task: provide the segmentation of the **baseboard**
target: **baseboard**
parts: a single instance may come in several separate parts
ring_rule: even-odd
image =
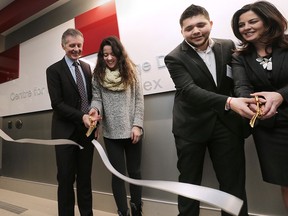
[[[57,185],[43,183],[5,177],[1,176],[0,179],[0,188],[3,189],[34,196],[57,201]],[[145,199],[144,197],[143,202],[143,209],[144,215],[148,216],[175,216],[178,214],[177,203],[171,202],[167,202],[159,200]],[[116,207],[114,199],[112,193],[105,193],[101,192],[93,191],[93,208],[97,210],[114,213],[116,213]],[[202,207],[201,210],[200,216],[220,216],[220,212],[219,209]]]

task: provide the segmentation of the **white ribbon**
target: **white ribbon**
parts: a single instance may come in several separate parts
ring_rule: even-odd
[[[165,191],[182,196],[193,199],[198,200],[217,207],[222,209],[227,212],[233,215],[239,215],[239,213],[243,204],[242,200],[234,196],[224,192],[214,189],[202,186],[194,185],[186,183],[168,181],[148,180],[138,180],[126,177],[120,173],[116,170],[114,168],[109,161],[101,145],[98,141],[94,140],[92,142],[95,147],[98,151],[99,154],[107,169],[112,173],[123,180],[132,184],[153,188]]]
[[[214,189],[202,186],[194,185],[186,183],[176,182],[170,181],[148,180],[138,180],[126,177],[117,171],[111,164],[108,159],[104,150],[99,142],[94,139],[92,142],[99,154],[102,160],[106,167],[111,173],[125,181],[132,184],[148,187],[168,192],[179,195],[206,203],[219,208],[233,215],[239,215],[239,213],[243,204],[242,200],[234,196],[224,192]],[[47,140],[35,139],[24,139],[14,140],[5,133],[0,129],[0,137],[7,141],[19,143],[43,144],[46,145],[55,145],[70,144],[79,146],[79,148],[83,148],[80,145],[70,140],[64,139]]]
[[[33,144],[50,145],[60,145],[67,144],[76,145],[81,149],[83,149],[84,148],[80,145],[71,140],[65,139],[55,139],[51,140],[35,139],[30,139],[24,138],[26,139],[21,139],[15,140],[8,136],[4,131],[0,129],[0,137],[7,141],[9,141],[19,143],[29,143]]]

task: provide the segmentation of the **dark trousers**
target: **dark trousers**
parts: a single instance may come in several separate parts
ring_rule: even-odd
[[[135,144],[132,144],[131,139],[110,139],[104,138],[105,145],[108,157],[110,162],[115,169],[122,174],[125,175],[127,167],[127,172],[130,178],[137,179],[141,179],[141,164],[142,144],[142,140]],[[128,208],[127,201],[127,195],[124,181],[112,174],[112,189],[114,197],[118,210],[122,212],[126,212]],[[130,194],[131,198],[131,202],[135,203],[137,205],[141,204],[142,191],[142,187],[131,184],[129,184]]]
[[[92,199],[91,176],[93,157],[94,147],[92,143],[83,134],[83,137],[78,139],[77,143],[81,143],[84,148],[85,149],[81,149],[74,145],[61,145],[55,146],[56,154],[57,169],[58,191],[58,216],[74,216],[74,210],[75,202],[74,189],[73,185],[76,180],[77,200],[79,211],[81,216],[93,216],[92,207]]]
[[[179,182],[192,183],[190,184],[200,185],[202,180],[203,168],[206,149],[208,149],[220,188],[219,189],[235,196],[243,200],[244,204],[239,215],[243,216],[247,216],[247,204],[245,188],[245,165],[244,144],[244,140],[235,135],[220,122],[218,121],[215,126],[212,136],[207,138],[205,142],[188,141],[180,137],[175,136],[178,159],[177,166],[180,173],[179,178]],[[199,201],[193,200],[185,197],[179,196],[178,201],[179,216],[199,216]],[[231,215],[222,211],[222,216]]]

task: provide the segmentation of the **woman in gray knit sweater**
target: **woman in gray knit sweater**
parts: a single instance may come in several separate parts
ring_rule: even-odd
[[[118,172],[125,174],[127,169],[129,177],[136,179],[141,179],[141,173],[140,169],[142,148],[142,141],[144,109],[144,101],[141,83],[137,73],[135,64],[132,62],[119,39],[115,36],[111,36],[106,38],[101,42],[98,54],[97,61],[93,76],[93,97],[91,105],[92,109],[89,113],[97,113],[102,116],[102,125],[104,141],[108,157],[111,163]],[[130,211],[127,204],[127,195],[124,181],[113,175],[112,178],[112,189],[114,197],[118,210],[118,214],[125,216],[130,215]],[[130,191],[131,199],[130,203],[132,216],[142,216],[142,187],[130,184]]]

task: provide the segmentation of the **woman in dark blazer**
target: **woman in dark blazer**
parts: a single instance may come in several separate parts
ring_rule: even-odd
[[[232,22],[233,31],[236,37],[241,41],[241,45],[233,57],[232,68],[235,85],[235,93],[239,96],[244,97],[259,96],[264,101],[260,108],[261,115],[253,129],[253,136],[256,146],[262,172],[263,180],[270,183],[280,185],[282,189],[283,198],[286,206],[288,209],[288,110],[288,38],[284,33],[287,28],[287,21],[274,5],[265,1],[259,1],[252,4],[245,5],[233,15]],[[256,111],[255,105],[251,104],[249,109]]]

